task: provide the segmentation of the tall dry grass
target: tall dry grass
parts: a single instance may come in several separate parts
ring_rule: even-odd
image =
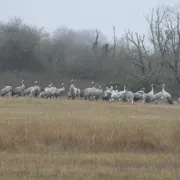
[[[1,114],[0,129],[0,149],[5,150],[10,149],[17,150],[23,147],[32,151],[46,147],[60,151],[74,150],[81,152],[107,152],[130,151],[154,151],[163,152],[167,151],[180,152],[180,129],[179,106],[155,105],[121,105],[109,104],[102,102],[64,101],[35,100],[23,99],[12,100],[1,100],[0,105]]]
[[[124,104],[113,104],[102,102],[93,102],[74,100],[76,101],[58,100],[48,100],[26,99],[22,98],[16,99],[0,99],[0,179],[4,180],[9,179],[14,180],[29,179],[33,180],[56,179],[79,179],[98,180],[115,179],[113,180],[126,179],[141,180],[143,179],[152,180],[178,179],[180,175],[180,140],[179,105],[172,106],[166,105],[144,105],[138,104],[134,105]]]

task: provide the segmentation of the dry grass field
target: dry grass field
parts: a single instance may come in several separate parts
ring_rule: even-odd
[[[180,105],[147,105],[137,104],[133,105],[124,103],[122,104],[99,102],[94,102],[75,100],[76,101],[58,100],[16,99],[0,99],[0,180],[60,180],[58,179],[69,180],[79,179],[82,180],[105,180],[109,179],[118,180],[122,179],[131,180],[177,180],[180,176]]]

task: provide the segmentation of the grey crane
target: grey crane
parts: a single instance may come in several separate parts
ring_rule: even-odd
[[[112,88],[110,88],[106,87],[106,89],[103,94],[102,100],[108,101],[111,97],[112,93]]]
[[[1,90],[1,96],[12,96],[12,86],[6,86],[2,89]]]
[[[153,95],[153,97],[151,99],[152,102],[156,103],[160,101],[162,98],[163,100],[163,88],[164,88],[162,84],[162,90],[159,92]]]
[[[96,100],[97,102],[98,99],[103,97],[103,93],[102,86],[98,85],[98,87],[97,88],[92,90],[90,93],[90,99],[92,100]]]
[[[165,88],[165,84],[162,84],[162,91],[163,99],[166,100],[167,98],[171,98],[171,95],[167,92],[166,92]]]
[[[63,94],[65,91],[64,83],[62,83],[62,88],[57,89],[55,94],[56,98],[60,98]]]
[[[51,83],[41,91],[39,95],[40,98],[45,98],[49,99],[50,97],[50,100],[53,96],[53,93],[51,92],[54,92],[54,96],[55,96],[55,92],[54,88],[56,87],[53,87],[53,83]]]
[[[71,82],[70,89],[69,87],[69,92],[67,94],[68,99],[71,98],[72,98],[73,101],[76,97],[77,95],[77,90],[75,86],[74,85],[74,79],[72,79]]]
[[[146,103],[144,102],[148,103],[152,101],[154,96],[154,86],[155,85],[151,84],[151,88],[152,88],[150,92],[148,94],[144,93],[143,96],[143,103]],[[158,95],[157,96],[158,98]]]
[[[39,82],[37,81],[35,81],[35,85],[31,90],[29,97],[38,97],[41,91],[41,89],[39,85]]]
[[[12,90],[12,96],[16,96],[14,95],[19,96],[23,95],[23,92],[25,89],[24,79],[23,81],[22,79],[21,86],[17,87],[16,88]]]
[[[31,92],[31,91],[37,83],[37,81],[34,81],[34,82],[33,86],[29,87],[26,89],[24,91],[23,95],[25,96],[29,96]]]
[[[158,93],[154,94],[154,95],[152,99],[153,102],[159,102],[160,100],[164,100],[170,104],[173,104],[173,101],[171,95],[167,92],[166,92],[165,88],[165,84],[162,84],[162,90]]]
[[[135,102],[143,99],[143,96],[145,88],[140,89],[142,90],[136,92],[135,94],[134,92],[134,100]]]
[[[86,100],[91,98],[91,92],[96,91],[97,88],[95,87],[95,83],[93,80],[91,84],[92,84],[92,87],[84,89],[84,92],[83,90],[80,96],[81,96],[81,99],[85,99]]]
[[[160,99],[162,99],[166,102],[170,104],[175,104],[175,102],[173,100],[171,95],[169,94],[171,93],[166,92],[165,88],[165,84],[162,84],[162,98]]]
[[[115,101],[122,101],[125,95],[125,91],[124,90],[122,91],[117,92],[119,91],[117,90],[112,90],[111,93],[112,91],[111,95],[110,102]],[[114,88],[117,89],[117,87]]]
[[[128,91],[126,90],[126,86],[124,86],[125,97],[127,98],[127,101],[132,103],[133,105],[134,101],[134,99],[133,101],[134,97],[134,93],[130,91]]]

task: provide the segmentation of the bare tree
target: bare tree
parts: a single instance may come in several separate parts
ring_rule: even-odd
[[[166,14],[167,8],[165,7],[159,7],[155,10],[153,9],[151,14],[149,17],[147,14],[146,19],[149,25],[150,29],[150,42],[152,43],[155,53],[160,53],[161,57],[164,57],[166,52],[167,52],[168,48],[168,41],[169,39],[164,29],[164,21]]]
[[[152,43],[156,56],[156,58],[158,62],[159,69],[165,78],[171,80],[175,79],[180,85],[180,75],[179,71],[180,51],[180,15],[179,6],[163,6],[161,7],[156,8],[158,9],[152,11],[151,16],[146,16],[146,19],[149,24],[150,32],[150,42]]]
[[[180,67],[180,63],[179,65],[180,59],[180,14],[179,7],[175,6],[177,7],[169,7],[167,10],[165,20],[165,30],[168,37],[169,57],[167,61],[168,65],[171,69],[172,70],[176,80],[180,85],[180,71],[179,73]]]
[[[172,9],[167,6],[162,6],[152,10],[151,15],[147,15],[146,18],[147,21],[149,25],[150,35],[149,33],[149,38],[152,45],[154,49],[154,52],[156,57],[157,65],[159,70],[159,74],[161,74],[164,78],[169,80],[173,80],[172,76],[167,73],[169,71],[167,67],[167,61],[169,66],[172,70],[172,67],[170,67],[169,59],[171,59],[172,51],[172,34],[172,30],[170,30],[172,27],[172,17],[169,10]]]
[[[96,31],[96,35],[95,40],[93,44],[93,51],[96,52],[99,44],[99,33],[97,29]]]
[[[167,56],[169,49],[168,45],[169,39],[169,37],[167,33],[166,32],[164,24],[165,16],[166,18],[167,7],[163,6],[161,7],[156,8],[158,9],[153,9],[150,15],[148,15],[145,17],[149,25],[149,36],[150,42],[154,50],[154,51],[156,58],[157,66],[159,70],[159,76],[161,73],[161,76],[169,79],[169,76],[167,77],[167,70],[165,67],[166,62],[167,60]]]
[[[125,32],[124,41],[126,45],[128,58],[131,61],[133,70],[133,77],[137,78],[142,81],[151,81],[153,77],[153,76],[157,75],[157,71],[156,68],[153,68],[152,59],[153,59],[153,55],[149,49],[145,46],[145,35],[142,35],[142,36],[137,33],[135,33],[135,34],[129,31],[127,31]]]
[[[115,61],[116,57],[117,53],[116,55],[117,49],[117,43],[116,30],[115,26],[113,26],[113,58]]]

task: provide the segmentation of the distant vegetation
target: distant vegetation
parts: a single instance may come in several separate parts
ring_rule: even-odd
[[[177,87],[180,85],[180,35],[180,7],[177,5],[172,7],[166,6],[158,7],[145,17],[149,26],[148,31],[143,35],[130,30],[126,30],[123,36],[119,38],[114,25],[112,28],[112,42],[108,42],[106,37],[98,30],[75,30],[64,27],[59,28],[51,34],[47,32],[42,28],[38,28],[34,26],[26,24],[20,19],[15,17],[8,22],[0,23],[0,72],[22,72],[47,74],[53,73],[60,74],[66,77],[84,80],[97,80],[106,83],[111,80],[115,83],[120,83],[123,88],[124,84],[134,91],[143,85],[148,90],[152,82],[157,85],[163,82],[166,83],[172,95],[178,95]]]

